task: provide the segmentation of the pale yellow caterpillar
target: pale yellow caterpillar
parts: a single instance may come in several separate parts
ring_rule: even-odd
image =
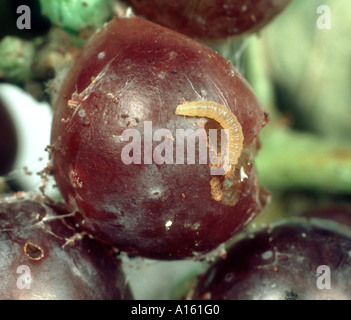
[[[230,175],[238,162],[241,152],[243,148],[243,142],[244,138],[241,125],[234,114],[225,106],[215,102],[211,101],[191,101],[178,105],[175,112],[178,115],[204,117],[210,118],[216,121],[221,125],[223,129],[227,129],[229,133],[228,141],[229,149],[229,153]]]

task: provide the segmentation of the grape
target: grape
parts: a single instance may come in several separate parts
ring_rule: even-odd
[[[10,116],[5,107],[2,101],[0,99],[0,175],[8,173],[12,167],[14,162],[17,150],[17,137],[16,132],[13,121]]]
[[[336,299],[350,299],[351,259],[351,245],[350,230],[338,224],[331,224],[321,219],[295,219],[284,221],[247,235],[233,245],[228,251],[227,258],[218,262],[210,267],[206,273],[199,281],[191,296],[192,299],[251,300],[303,300]]]
[[[312,208],[303,213],[303,217],[304,216],[308,218],[318,218],[322,219],[331,220],[348,227],[351,228],[351,210],[349,206],[338,204],[333,204],[328,206],[318,207]]]
[[[209,0],[194,1],[182,0],[174,1],[162,0],[125,0],[131,6],[136,14],[140,15],[152,21],[192,37],[203,39],[216,39],[231,36],[241,36],[247,33],[251,33],[258,30],[267,24],[289,4],[291,0],[219,0]]]
[[[40,197],[18,196],[3,199],[0,204],[0,253],[0,275],[1,281],[0,300],[36,299],[80,300],[87,299],[132,299],[131,292],[125,282],[120,263],[105,246],[88,237],[85,233],[79,232],[66,219],[58,217],[68,213],[64,205],[46,201]]]
[[[201,257],[219,246],[241,230],[263,209],[271,195],[259,185],[253,164],[255,153],[259,146],[257,136],[268,120],[258,100],[245,80],[230,63],[210,49],[185,36],[140,18],[113,19],[91,38],[66,76],[56,100],[50,147],[53,171],[59,190],[72,211],[77,211],[76,220],[96,238],[132,255],[163,259],[174,259],[190,257]],[[197,159],[194,164],[181,164],[173,158],[171,163],[162,163],[164,154],[155,154],[155,150],[161,143],[154,138],[158,129],[167,130],[167,134],[160,138],[162,142],[172,144],[173,155],[176,155],[176,129],[207,129],[193,148],[198,160],[200,141],[207,143],[206,131],[221,128],[216,121],[205,118],[177,116],[174,111],[179,103],[197,100],[214,101],[225,106],[234,114],[241,125],[244,139],[241,156],[232,176],[212,175],[208,161],[202,165]],[[131,138],[122,138],[129,128],[140,134],[141,149],[123,153],[131,142]],[[137,157],[141,154],[140,163],[126,164],[125,157]]]

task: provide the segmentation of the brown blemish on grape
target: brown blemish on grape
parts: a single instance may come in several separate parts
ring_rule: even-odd
[[[217,201],[221,201],[224,205],[234,206],[238,202],[239,198],[239,191],[242,185],[238,176],[238,171],[240,170],[235,170],[233,174],[230,178],[224,176],[220,177],[217,176],[211,179],[210,183],[211,189],[211,194],[213,199]]]
[[[42,248],[30,242],[26,242],[24,246],[24,252],[27,257],[32,260],[37,260],[35,261],[41,260],[44,256],[44,252]]]
[[[219,178],[217,177],[213,177],[210,182],[211,190],[211,194],[213,199],[217,201],[219,201],[222,199],[223,193],[221,187],[221,183]]]

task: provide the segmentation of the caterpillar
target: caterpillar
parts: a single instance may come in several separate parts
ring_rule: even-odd
[[[229,171],[230,175],[238,162],[241,152],[243,148],[243,141],[244,139],[241,125],[234,114],[226,107],[220,104],[213,101],[192,101],[184,103],[177,105],[175,113],[178,115],[183,115],[193,117],[205,117],[210,118],[216,121],[221,125],[223,129],[227,129],[229,134],[228,140],[229,150],[229,163],[230,167]]]

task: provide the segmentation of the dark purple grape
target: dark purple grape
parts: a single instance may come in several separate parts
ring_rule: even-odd
[[[105,247],[84,233],[78,231],[64,219],[57,215],[69,214],[63,205],[50,203],[38,198],[34,199],[26,195],[3,199],[0,204],[0,289],[0,300],[37,299],[81,300],[86,299],[133,299],[121,268],[121,262]]]
[[[348,227],[351,228],[351,207],[346,205],[336,204],[327,206],[320,207],[316,207],[305,212],[303,215],[304,216],[308,218],[317,218],[335,221],[336,222]]]
[[[175,1],[163,0],[126,0],[127,3],[131,5],[136,14],[140,15],[154,22],[192,37],[203,39],[214,39],[223,38],[231,36],[241,36],[244,34],[255,32],[265,26],[289,4],[291,0],[203,0],[199,1],[179,0]]]
[[[248,235],[234,244],[228,251],[227,258],[214,264],[199,281],[191,297],[193,299],[248,300],[272,300],[351,299],[351,243],[350,230],[338,224],[319,219],[297,219],[278,223]]]

